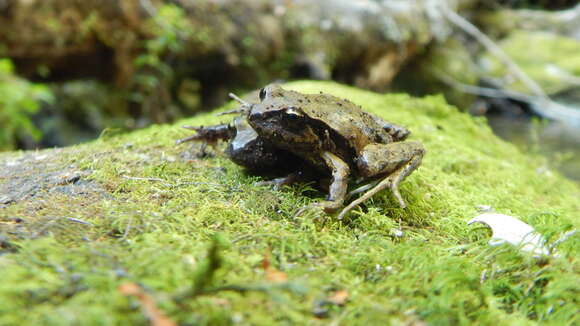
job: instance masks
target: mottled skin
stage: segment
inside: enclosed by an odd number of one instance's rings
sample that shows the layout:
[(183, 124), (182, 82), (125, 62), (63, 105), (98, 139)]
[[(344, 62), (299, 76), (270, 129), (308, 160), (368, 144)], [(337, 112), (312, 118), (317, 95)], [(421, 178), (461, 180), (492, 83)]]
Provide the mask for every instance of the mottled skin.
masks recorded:
[[(385, 188), (390, 188), (402, 207), (406, 207), (398, 190), (399, 183), (419, 165), (424, 154), (424, 150), (420, 142), (403, 142), (410, 132), (403, 127), (395, 125), (364, 111), (358, 106), (349, 101), (325, 94), (306, 94), (285, 90), (276, 85), (268, 85), (260, 91), (260, 104), (251, 104), (231, 95), (243, 105), (233, 112), (241, 113), (255, 133), (251, 139), (268, 145), (266, 151), (256, 151), (257, 157), (263, 157), (265, 152), (272, 156), (277, 156), (283, 153), (290, 153), (299, 159), (287, 160), (279, 160), (295, 165), (296, 172), (313, 167), (321, 173), (332, 175), (328, 199), (310, 206), (322, 207), (326, 212), (332, 212), (342, 207), (347, 193), (348, 181), (351, 176), (364, 180), (376, 180), (372, 187), (364, 186), (352, 193), (366, 191), (362, 196), (344, 208), (338, 217), (342, 218), (351, 209)], [(241, 165), (252, 168), (245, 163), (256, 160), (246, 158), (242, 160), (230, 153), (232, 160)], [(296, 173), (285, 179), (279, 179), (276, 184), (295, 179)], [(195, 140), (211, 140), (211, 138), (202, 136), (203, 131), (198, 130), (200, 136)], [(237, 141), (234, 136), (228, 148)], [(208, 128), (219, 128), (221, 125)]]

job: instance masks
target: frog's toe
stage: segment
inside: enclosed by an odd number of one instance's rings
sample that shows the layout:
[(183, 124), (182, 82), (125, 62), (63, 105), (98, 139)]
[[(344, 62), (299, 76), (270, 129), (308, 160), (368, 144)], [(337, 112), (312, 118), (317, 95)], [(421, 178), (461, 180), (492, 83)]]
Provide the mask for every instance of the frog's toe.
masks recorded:
[(398, 201), (401, 208), (406, 208), (406, 204), (401, 195), (398, 188), (398, 184), (396, 183), (392, 183), (390, 186), (392, 194), (397, 200)]
[(317, 217), (321, 216), (325, 212), (324, 207), (323, 207), (318, 203), (313, 203), (315, 204), (306, 205), (302, 207), (295, 213), (293, 217), (294, 219), (305, 215), (308, 213), (314, 213), (314, 216)]

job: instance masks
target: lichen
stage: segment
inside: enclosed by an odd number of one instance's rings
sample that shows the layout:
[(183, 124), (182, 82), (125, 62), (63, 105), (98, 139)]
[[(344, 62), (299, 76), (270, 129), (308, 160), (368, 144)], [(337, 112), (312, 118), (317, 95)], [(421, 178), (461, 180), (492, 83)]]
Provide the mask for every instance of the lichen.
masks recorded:
[[(499, 212), (519, 217), (553, 241), (562, 233), (579, 226), (580, 191), (577, 186), (546, 168), (544, 159), (525, 154), (493, 135), (484, 120), (459, 112), (440, 97), (415, 98), (399, 94), (382, 95), (332, 83), (307, 81), (290, 83), (285, 87), (305, 92), (326, 92), (348, 99), (389, 120), (408, 126), (412, 131), (411, 139), (422, 141), (428, 152), (420, 168), (403, 183), (401, 189), (409, 207), (401, 210), (388, 192), (380, 193), (342, 221), (311, 215), (292, 218), (298, 207), (325, 196), (303, 184), (277, 191), (254, 184), (260, 178), (248, 175), (222, 155), (198, 160), (188, 146), (174, 146), (174, 141), (188, 133), (178, 126), (183, 124), (206, 125), (226, 120), (208, 113), (171, 125), (159, 125), (128, 134), (114, 135), (57, 152), (61, 164), (92, 172), (88, 177), (110, 193), (111, 197), (82, 197), (48, 193), (9, 205), (0, 210), (0, 233), (5, 233), (0, 250), (0, 325), (88, 325), (147, 324), (137, 302), (122, 295), (116, 288), (128, 280), (142, 285), (156, 300), (160, 309), (180, 324), (216, 325), (231, 324), (406, 324), (424, 321), (430, 324), (532, 325), (536, 324), (573, 325), (578, 308), (578, 241), (570, 240), (559, 246), (561, 257), (538, 261), (510, 246), (488, 247), (488, 233), (465, 223), (477, 213), (476, 205), (491, 205)], [(314, 314), (319, 302), (338, 289), (348, 292), (348, 301), (321, 314)], [(288, 282), (281, 285), (269, 284), (261, 263), (269, 255), (272, 267), (287, 274)], [(211, 244), (215, 233), (220, 235), (219, 269), (212, 269), (212, 277), (199, 277), (216, 253)], [(4, 165), (20, 153), (0, 154), (0, 163)], [(37, 224), (36, 229), (20, 229), (18, 225)], [(191, 292), (201, 287), (205, 292)]]

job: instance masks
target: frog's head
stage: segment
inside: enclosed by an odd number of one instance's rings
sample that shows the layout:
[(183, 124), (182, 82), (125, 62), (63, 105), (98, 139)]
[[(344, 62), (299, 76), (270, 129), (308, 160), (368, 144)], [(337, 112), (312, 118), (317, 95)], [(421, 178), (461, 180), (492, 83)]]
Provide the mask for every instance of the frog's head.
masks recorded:
[(301, 107), (304, 103), (303, 95), (297, 92), (284, 90), (279, 85), (268, 85), (259, 91), (260, 103), (253, 104), (248, 114), (248, 121), (253, 128), (263, 137), (265, 137), (274, 142), (301, 142), (310, 137), (312, 132), (308, 125), (308, 117)]

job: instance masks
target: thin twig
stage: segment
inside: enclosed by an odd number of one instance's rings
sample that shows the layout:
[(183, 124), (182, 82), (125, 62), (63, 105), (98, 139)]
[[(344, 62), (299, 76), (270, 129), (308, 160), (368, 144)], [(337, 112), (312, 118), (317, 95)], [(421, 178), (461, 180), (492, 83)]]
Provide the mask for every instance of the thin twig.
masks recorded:
[(567, 232), (561, 236), (549, 246), (549, 251), (552, 252), (554, 251), (556, 247), (571, 237), (577, 234), (578, 234), (579, 230), (575, 229)]
[[(473, 37), (479, 42), (491, 53), (496, 57), (531, 90), (533, 96), (527, 97), (523, 97), (519, 94), (510, 92), (508, 97), (516, 99), (524, 99), (537, 114), (546, 118), (573, 125), (580, 125), (580, 112), (553, 101), (548, 97), (541, 87), (522, 70), (505, 52), (486, 35), (475, 26), (449, 8), (443, 3), (440, 7), (445, 17), (452, 23)], [(480, 96), (485, 93), (490, 94), (489, 90), (478, 89)], [(473, 91), (470, 87), (464, 87), (465, 90)]]
[(497, 98), (506, 98), (518, 100), (527, 103), (532, 111), (541, 117), (576, 126), (580, 126), (580, 111), (570, 108), (546, 98), (523, 94), (518, 92), (476, 86), (464, 84), (457, 81), (439, 71), (433, 69), (432, 72), (443, 82), (463, 92), (483, 96)]
[(126, 179), (133, 180), (150, 181), (161, 182), (165, 182), (165, 180), (158, 178), (139, 177), (132, 177), (124, 175), (121, 177)]
[(142, 181), (159, 182), (163, 185), (167, 187), (174, 187), (175, 185), (171, 183), (169, 183), (164, 180), (159, 178), (139, 177), (132, 177), (124, 175), (121, 176), (121, 177), (128, 180)]
[(156, 17), (157, 15), (157, 10), (156, 8), (150, 0), (140, 0), (141, 7), (145, 10), (150, 17)]
[(82, 220), (70, 217), (65, 218), (69, 221), (90, 226), (93, 226), (93, 224), (89, 222)]
[(441, 71), (437, 69), (431, 69), (431, 71), (439, 80), (448, 85), (462, 92), (482, 96), (496, 98), (502, 98), (513, 99), (521, 101), (530, 104), (534, 102), (537, 98), (536, 97), (513, 91), (492, 88), (470, 85), (462, 83), (446, 75)]
[(473, 37), (478, 41), (491, 53), (495, 56), (529, 88), (535, 96), (547, 99), (548, 97), (540, 86), (523, 71), (507, 54), (486, 35), (482, 32), (474, 25), (450, 9), (446, 5), (442, 5), (441, 7), (444, 15), (449, 21)]

